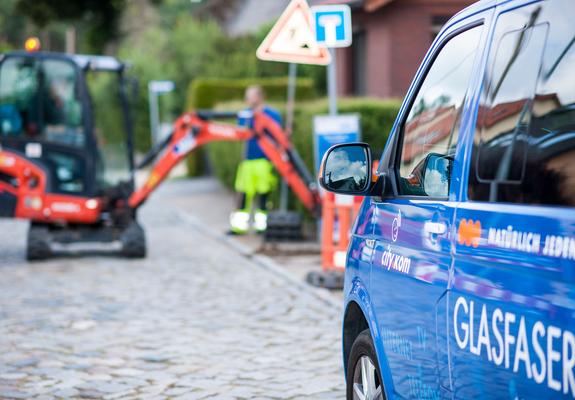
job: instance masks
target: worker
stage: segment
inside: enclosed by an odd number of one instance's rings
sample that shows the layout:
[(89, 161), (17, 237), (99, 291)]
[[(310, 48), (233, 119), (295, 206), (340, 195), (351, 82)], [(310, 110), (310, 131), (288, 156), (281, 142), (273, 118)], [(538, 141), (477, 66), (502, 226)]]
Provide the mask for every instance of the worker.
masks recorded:
[[(256, 137), (253, 137), (246, 142), (244, 159), (239, 165), (236, 176), (235, 187), (237, 194), (237, 208), (230, 216), (230, 234), (247, 234), (252, 226), (257, 233), (265, 232), (267, 225), (267, 212), (270, 195), (276, 184), (276, 177), (273, 171), (273, 166), (261, 148)], [(281, 125), (282, 121), (279, 112), (264, 104), (265, 95), (261, 86), (255, 85), (247, 88), (245, 94), (245, 100), (249, 108), (240, 112), (238, 116), (238, 125), (252, 129), (254, 128), (254, 114), (261, 112), (265, 114)], [(252, 220), (251, 215), (257, 195), (259, 199)]]

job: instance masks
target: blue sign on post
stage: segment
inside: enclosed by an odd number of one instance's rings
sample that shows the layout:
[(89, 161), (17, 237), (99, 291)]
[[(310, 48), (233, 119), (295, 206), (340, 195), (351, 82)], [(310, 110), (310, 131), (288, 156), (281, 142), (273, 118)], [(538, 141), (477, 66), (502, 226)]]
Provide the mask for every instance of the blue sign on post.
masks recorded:
[(352, 33), (351, 10), (349, 6), (345, 5), (327, 5), (325, 6), (318, 6), (312, 7), (313, 21), (315, 32), (316, 42), (321, 45), (331, 48), (342, 47), (349, 47), (352, 43)]
[(324, 155), (331, 146), (342, 143), (357, 142), (361, 140), (360, 121), (359, 115), (355, 114), (348, 114), (346, 115), (338, 115), (334, 116), (328, 115), (319, 115), (314, 117), (314, 129), (315, 165), (316, 173), (319, 172), (321, 162)]

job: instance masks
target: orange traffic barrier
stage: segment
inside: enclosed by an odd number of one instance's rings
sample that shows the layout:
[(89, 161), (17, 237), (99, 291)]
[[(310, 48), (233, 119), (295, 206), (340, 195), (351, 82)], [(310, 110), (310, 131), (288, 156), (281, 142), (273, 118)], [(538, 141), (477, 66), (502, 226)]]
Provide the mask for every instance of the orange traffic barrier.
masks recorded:
[(347, 250), (349, 244), (352, 225), (360, 208), (363, 197), (359, 196), (343, 196), (328, 192), (325, 192), (322, 197), (322, 228), (321, 232), (322, 250), (322, 268), (324, 271), (339, 270), (343, 270), (345, 266)]

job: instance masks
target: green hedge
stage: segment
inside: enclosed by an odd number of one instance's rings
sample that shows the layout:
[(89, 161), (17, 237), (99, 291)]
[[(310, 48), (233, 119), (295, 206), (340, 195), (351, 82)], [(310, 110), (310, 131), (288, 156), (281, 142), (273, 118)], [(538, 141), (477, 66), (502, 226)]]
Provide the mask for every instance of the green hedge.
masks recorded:
[[(339, 101), (338, 107), (341, 114), (356, 113), (360, 115), (361, 120), (362, 140), (370, 144), (374, 152), (374, 157), (378, 158), (386, 143), (389, 134), (401, 104), (399, 101), (385, 101), (374, 99), (356, 98), (358, 99), (343, 99)], [(294, 144), (311, 172), (313, 170), (313, 134), (312, 127), (314, 115), (328, 114), (328, 105), (326, 100), (318, 100), (314, 101), (297, 103), (294, 118), (294, 132), (292, 138)], [(242, 159), (243, 151), (243, 143), (218, 142), (208, 145), (207, 150), (214, 174), (228, 187), (233, 187), (237, 166)], [(237, 109), (237, 103), (220, 104), (218, 108), (232, 110)], [(270, 104), (285, 114), (285, 104), (272, 103)]]
[[(270, 101), (275, 102), (286, 101), (287, 93), (288, 77), (270, 78), (234, 79), (200, 78), (196, 79), (189, 85), (186, 104), (186, 110), (201, 109), (211, 109), (215, 107), (217, 103), (243, 100), (246, 88), (252, 85), (257, 84), (262, 86), (266, 94), (266, 98)], [(298, 78), (296, 86), (296, 95), (298, 100), (308, 100), (317, 98), (317, 93), (315, 89), (313, 80), (308, 78)], [(197, 176), (204, 173), (205, 161), (205, 152), (201, 149), (191, 154), (187, 159), (188, 174), (191, 176)], [(234, 110), (240, 110), (246, 106), (239, 102)]]
[[(288, 77), (280, 77), (278, 78), (229, 79), (203, 78), (195, 79), (188, 88), (187, 109), (195, 109), (212, 108), (218, 103), (224, 101), (243, 100), (246, 88), (252, 85), (257, 84), (262, 86), (266, 94), (266, 98), (271, 101), (280, 101), (286, 99), (287, 93)], [(297, 81), (296, 90), (298, 100), (308, 100), (317, 98), (317, 94), (315, 90), (313, 81), (308, 78), (299, 78)]]

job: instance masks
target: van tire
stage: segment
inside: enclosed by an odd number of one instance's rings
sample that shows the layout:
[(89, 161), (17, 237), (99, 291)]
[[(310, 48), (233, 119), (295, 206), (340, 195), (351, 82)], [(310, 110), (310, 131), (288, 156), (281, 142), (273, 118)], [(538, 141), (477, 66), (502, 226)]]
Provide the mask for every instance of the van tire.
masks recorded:
[(381, 395), (374, 398), (377, 400), (386, 400), (382, 378), (381, 380), (381, 373), (372, 339), (370, 333), (369, 329), (366, 329), (358, 335), (353, 344), (351, 350), (347, 365), (346, 378), (346, 400), (353, 400), (359, 398), (354, 396), (354, 386), (358, 381), (358, 372), (361, 372), (362, 365), (360, 365), (360, 362), (369, 360), (375, 369), (374, 374), (375, 387), (379, 389)]

